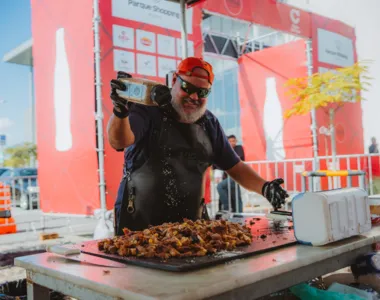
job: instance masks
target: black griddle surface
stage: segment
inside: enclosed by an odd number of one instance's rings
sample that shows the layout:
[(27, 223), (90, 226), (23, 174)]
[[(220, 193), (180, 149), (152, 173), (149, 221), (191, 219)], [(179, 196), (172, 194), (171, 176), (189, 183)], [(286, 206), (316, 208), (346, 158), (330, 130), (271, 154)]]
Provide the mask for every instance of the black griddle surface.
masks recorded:
[(206, 267), (213, 266), (233, 260), (243, 258), (277, 249), (281, 247), (293, 245), (297, 243), (294, 236), (293, 225), (291, 222), (275, 222), (264, 217), (250, 218), (243, 218), (231, 220), (235, 222), (244, 223), (251, 228), (253, 239), (251, 245), (247, 246), (239, 247), (234, 251), (223, 251), (209, 256), (188, 258), (171, 258), (165, 261), (158, 258), (149, 258), (123, 257), (111, 254), (107, 254), (98, 250), (97, 241), (92, 241), (81, 243), (81, 252), (127, 264), (168, 271), (181, 272), (196, 270)]

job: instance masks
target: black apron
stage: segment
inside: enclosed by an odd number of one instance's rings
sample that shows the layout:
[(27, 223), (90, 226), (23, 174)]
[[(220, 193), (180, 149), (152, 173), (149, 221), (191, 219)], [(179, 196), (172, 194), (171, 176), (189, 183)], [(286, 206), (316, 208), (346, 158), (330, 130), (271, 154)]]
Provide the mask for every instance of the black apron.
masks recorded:
[(118, 200), (115, 205), (115, 235), (123, 235), (122, 229), (127, 228), (131, 230), (145, 230), (150, 225), (160, 225), (166, 222), (182, 222), (184, 218), (194, 220), (208, 217), (204, 203), (202, 186), (204, 173), (212, 163), (213, 153), (212, 145), (207, 133), (205, 123), (203, 119), (195, 124), (188, 124), (180, 123), (164, 115), (158, 135), (157, 143), (150, 147), (149, 159), (139, 168), (131, 172), (127, 170), (121, 183), (118, 194)]

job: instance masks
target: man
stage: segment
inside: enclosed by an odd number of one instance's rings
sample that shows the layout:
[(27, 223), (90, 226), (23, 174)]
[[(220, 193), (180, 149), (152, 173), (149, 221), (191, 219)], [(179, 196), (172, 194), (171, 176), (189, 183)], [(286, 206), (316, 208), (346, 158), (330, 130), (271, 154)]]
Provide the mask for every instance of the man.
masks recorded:
[(378, 145), (375, 137), (372, 137), (371, 140), (371, 144), (369, 148), (369, 152), (370, 154), (379, 153)]
[[(373, 190), (375, 194), (379, 194), (380, 192), (380, 165), (379, 156), (375, 156), (371, 157), (371, 162), (372, 182)], [(375, 137), (371, 137), (371, 144), (369, 147), (369, 153), (372, 154), (378, 154), (379, 152), (377, 141)]]
[[(229, 210), (230, 205), (229, 196), (230, 194), (231, 202), (231, 210), (234, 212), (242, 212), (243, 208), (241, 196), (241, 191), (239, 187), (233, 179), (229, 178), (225, 172), (223, 174), (223, 180), (217, 185), (217, 189), (219, 196), (219, 210)], [(241, 145), (237, 145), (237, 140), (235, 135), (228, 136), (228, 140), (232, 148), (242, 161), (246, 160), (245, 159), (244, 149)], [(238, 205), (238, 209), (236, 209), (236, 195), (237, 197)]]
[[(126, 86), (118, 80), (111, 80), (111, 96), (114, 106), (113, 114), (108, 125), (108, 137), (110, 145), (116, 149), (125, 149), (124, 175), (120, 185), (115, 205), (115, 233), (120, 236), (125, 226), (131, 230), (141, 230), (151, 225), (159, 225), (165, 222), (180, 222), (185, 218), (194, 220), (205, 216), (205, 206), (203, 202), (204, 174), (207, 168), (214, 164), (226, 172), (237, 182), (245, 188), (263, 194), (276, 209), (282, 205), (287, 194), (281, 187), (282, 179), (267, 182), (241, 161), (230, 145), (216, 117), (206, 109), (207, 97), (210, 92), (214, 77), (212, 66), (200, 58), (190, 57), (180, 63), (173, 77), (171, 90), (165, 96), (167, 101), (156, 101), (160, 106), (146, 106), (128, 103), (118, 96), (117, 90), (125, 90)], [(119, 72), (118, 79), (126, 75)]]
[(235, 135), (229, 135), (228, 138), (228, 140), (230, 144), (234, 150), (235, 152), (240, 158), (243, 162), (245, 160), (245, 156), (243, 147), (241, 145), (237, 145), (237, 139)]

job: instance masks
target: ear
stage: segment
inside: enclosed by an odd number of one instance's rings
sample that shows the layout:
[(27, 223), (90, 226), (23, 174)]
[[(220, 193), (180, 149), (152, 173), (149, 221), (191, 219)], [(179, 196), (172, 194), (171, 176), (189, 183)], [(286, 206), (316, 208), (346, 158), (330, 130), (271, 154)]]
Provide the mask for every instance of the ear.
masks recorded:
[(176, 79), (176, 75), (174, 72), (172, 79), (172, 87), (173, 87), (175, 83), (177, 78)]

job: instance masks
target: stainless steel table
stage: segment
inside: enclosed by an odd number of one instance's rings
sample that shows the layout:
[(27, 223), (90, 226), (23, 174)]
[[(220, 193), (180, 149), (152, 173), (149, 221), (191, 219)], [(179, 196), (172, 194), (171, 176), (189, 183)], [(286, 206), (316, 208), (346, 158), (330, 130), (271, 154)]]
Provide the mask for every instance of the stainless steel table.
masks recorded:
[(369, 233), (342, 241), (323, 247), (314, 247), (301, 245), (291, 246), (249, 258), (232, 261), (221, 265), (187, 273), (175, 273), (130, 266), (123, 268), (108, 268), (72, 262), (49, 253), (40, 254), (17, 258), (15, 264), (27, 270), (28, 299), (39, 300), (48, 299), (48, 288), (79, 299), (192, 299), (254, 299), (283, 289), (342, 268), (351, 265), (357, 256), (369, 252), (374, 243), (380, 242), (380, 227), (375, 227)]

